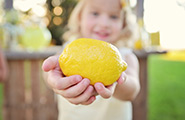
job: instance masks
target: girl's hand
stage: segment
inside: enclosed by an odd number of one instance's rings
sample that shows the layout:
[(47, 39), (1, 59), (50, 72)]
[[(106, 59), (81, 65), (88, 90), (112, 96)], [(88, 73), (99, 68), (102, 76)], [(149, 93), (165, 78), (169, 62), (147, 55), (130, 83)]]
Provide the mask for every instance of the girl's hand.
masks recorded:
[(80, 75), (75, 75), (67, 77), (64, 76), (59, 66), (58, 60), (58, 56), (52, 56), (45, 60), (42, 67), (43, 70), (48, 73), (45, 79), (50, 87), (54, 90), (54, 92), (61, 95), (73, 104), (81, 104), (86, 105), (90, 104), (94, 102), (96, 98), (95, 96), (99, 94), (101, 96), (106, 99), (111, 97), (113, 94), (117, 83), (120, 84), (121, 84), (126, 80), (126, 76), (124, 72), (118, 80), (118, 81), (111, 85), (106, 87), (101, 83), (96, 83), (94, 86), (94, 87), (90, 85), (90, 81), (86, 78), (83, 79)]
[(67, 77), (64, 76), (59, 66), (58, 60), (58, 56), (54, 56), (50, 57), (44, 61), (42, 68), (45, 72), (49, 72), (48, 73), (46, 77), (46, 80), (48, 84), (54, 91), (56, 93), (61, 95), (66, 99), (73, 104), (80, 104), (87, 105), (92, 103), (95, 99), (95, 93), (96, 93), (93, 87), (93, 86), (90, 85), (90, 81), (86, 78), (83, 79), (80, 75), (75, 75)]
[(104, 98), (106, 99), (110, 98), (113, 94), (117, 84), (121, 84), (125, 82), (126, 80), (126, 74), (123, 72), (119, 79), (118, 80), (118, 81), (109, 86), (105, 86), (101, 83), (95, 83), (95, 85), (94, 86), (97, 93), (98, 94)]

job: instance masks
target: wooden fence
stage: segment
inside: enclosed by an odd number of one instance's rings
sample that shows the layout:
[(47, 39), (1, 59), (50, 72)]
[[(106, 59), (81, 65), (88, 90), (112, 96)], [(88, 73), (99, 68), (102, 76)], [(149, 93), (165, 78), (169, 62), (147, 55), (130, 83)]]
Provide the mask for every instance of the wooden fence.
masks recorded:
[(7, 57), (9, 70), (9, 74), (8, 79), (4, 84), (4, 94), (3, 115), (3, 120), (57, 120), (58, 111), (57, 110), (57, 103), (53, 91), (51, 90), (46, 86), (42, 77), (42, 74), (41, 65), (44, 59), (45, 59), (49, 56), (55, 54), (55, 52), (53, 51), (37, 52), (17, 52), (13, 51), (9, 52), (8, 51), (4, 53)]

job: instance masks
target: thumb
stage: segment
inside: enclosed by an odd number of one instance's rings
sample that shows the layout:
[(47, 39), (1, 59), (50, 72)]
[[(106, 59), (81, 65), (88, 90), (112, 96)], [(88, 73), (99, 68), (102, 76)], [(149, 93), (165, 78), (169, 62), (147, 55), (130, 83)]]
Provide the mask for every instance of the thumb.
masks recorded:
[(125, 72), (123, 72), (117, 82), (119, 84), (125, 83), (125, 82), (127, 78), (127, 76)]
[(47, 72), (53, 69), (57, 66), (58, 62), (58, 56), (52, 56), (50, 57), (45, 60), (44, 61), (42, 65), (42, 67), (43, 71)]

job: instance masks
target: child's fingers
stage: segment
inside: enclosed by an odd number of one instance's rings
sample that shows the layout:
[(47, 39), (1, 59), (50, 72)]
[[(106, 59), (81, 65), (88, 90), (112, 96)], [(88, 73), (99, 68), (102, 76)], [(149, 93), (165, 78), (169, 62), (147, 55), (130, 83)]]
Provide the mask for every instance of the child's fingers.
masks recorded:
[(65, 92), (63, 92), (63, 96), (67, 98), (71, 98), (76, 97), (84, 92), (89, 85), (90, 85), (90, 80), (86, 78), (85, 78), (77, 84), (65, 90)]
[(101, 83), (96, 83), (94, 86), (98, 94), (104, 98), (110, 98), (112, 95), (112, 91), (108, 89)]
[(93, 102), (93, 99), (91, 97), (93, 94), (93, 90), (94, 90), (93, 86), (89, 85), (91, 86), (88, 86), (86, 90), (81, 94), (78, 96), (74, 98), (70, 98), (68, 99), (69, 101), (70, 102), (77, 105), (78, 104), (83, 104), (81, 103), (85, 104), (89, 104)]
[(127, 78), (127, 76), (125, 72), (123, 72), (117, 82), (119, 84), (125, 83), (125, 82)]
[(52, 56), (48, 58), (43, 62), (42, 67), (42, 69), (46, 72), (47, 72), (53, 69), (57, 66), (58, 62), (58, 56)]
[(96, 96), (92, 96), (88, 99), (89, 100), (80, 104), (84, 105), (88, 105), (92, 103), (96, 100)]
[(67, 77), (62, 77), (61, 72), (59, 73), (53, 71), (55, 70), (51, 71), (47, 74), (49, 74), (48, 77), (48, 84), (50, 84), (53, 89), (63, 90), (68, 88), (69, 87), (74, 85), (78, 83), (82, 80), (82, 77), (79, 75), (75, 75)]

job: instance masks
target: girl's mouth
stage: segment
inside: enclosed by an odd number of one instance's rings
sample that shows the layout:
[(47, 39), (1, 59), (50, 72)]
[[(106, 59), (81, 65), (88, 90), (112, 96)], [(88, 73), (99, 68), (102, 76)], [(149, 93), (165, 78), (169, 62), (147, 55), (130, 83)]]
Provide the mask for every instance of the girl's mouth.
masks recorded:
[(98, 38), (103, 39), (107, 38), (109, 35), (108, 33), (102, 32), (95, 32), (95, 34)]

